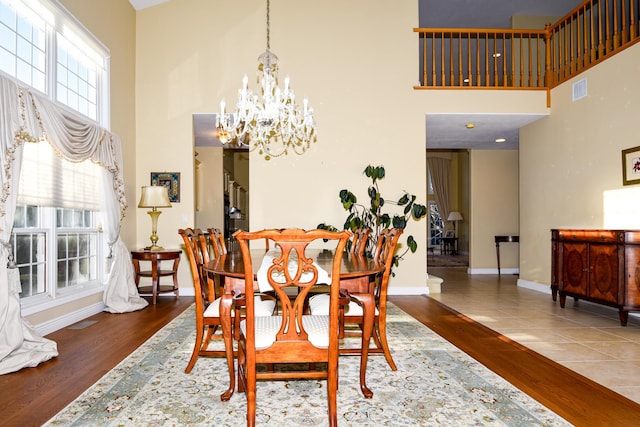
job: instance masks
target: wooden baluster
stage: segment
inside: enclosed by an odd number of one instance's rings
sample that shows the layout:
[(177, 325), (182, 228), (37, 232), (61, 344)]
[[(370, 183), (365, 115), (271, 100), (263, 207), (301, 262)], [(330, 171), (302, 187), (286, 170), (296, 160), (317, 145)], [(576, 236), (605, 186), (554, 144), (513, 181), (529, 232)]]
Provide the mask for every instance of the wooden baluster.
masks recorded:
[(427, 63), (428, 63), (427, 59), (427, 55), (428, 49), (427, 48), (428, 40), (427, 35), (428, 34), (424, 33), (421, 37), (423, 41), (423, 75), (421, 85), (424, 86), (428, 86), (427, 81), (428, 83), (427, 76), (428, 68)]
[(629, 40), (631, 40), (638, 36), (636, 26), (637, 28), (637, 21), (634, 17), (636, 16), (635, 3), (633, 0), (631, 0), (629, 4), (630, 4), (630, 8), (629, 12), (630, 20), (629, 35), (630, 33)]
[(498, 79), (498, 57), (496, 56), (497, 48), (497, 34), (493, 34), (493, 82), (492, 86), (497, 86), (499, 82)]
[(627, 14), (626, 11), (626, 4), (627, 4), (625, 0), (622, 0), (621, 3), (621, 30), (620, 28), (621, 34), (621, 43), (624, 44), (628, 41)]
[(462, 86), (463, 84), (463, 72), (462, 65), (463, 67), (462, 54), (462, 35), (460, 32), (458, 35), (458, 86)]
[(612, 50), (614, 50), (618, 47), (620, 46), (620, 32), (618, 24), (618, 5), (617, 7), (618, 2), (614, 0), (613, 5), (613, 43)]
[(489, 64), (489, 35), (485, 33), (485, 79), (484, 86), (488, 86), (490, 85)]
[[(503, 67), (502, 66), (503, 82), (503, 86), (507, 86), (508, 82), (507, 67), (507, 62), (506, 51), (507, 53), (506, 44), (506, 40), (507, 34), (505, 34), (503, 38), (503, 59), (502, 63)], [(511, 51), (511, 57), (513, 57), (513, 51)], [(514, 36), (512, 35), (509, 37), (511, 38)]]
[(529, 76), (528, 81), (528, 87), (533, 87), (533, 67), (532, 46), (532, 42), (531, 37), (527, 37), (528, 49), (528, 65), (529, 63), (528, 72)]
[(454, 79), (455, 73), (454, 75), (453, 58), (453, 34), (450, 34), (449, 37), (449, 81), (447, 85), (448, 86), (453, 86)]
[(481, 43), (480, 35), (479, 31), (476, 38), (476, 85), (480, 86), (481, 84), (481, 78), (480, 59), (480, 51), (481, 51), (480, 47)]
[(445, 65), (444, 67), (445, 61), (444, 53), (445, 49), (445, 39), (444, 32), (442, 32), (441, 37), (441, 86), (446, 86), (445, 81), (446, 81), (445, 70)]
[(431, 84), (436, 87), (436, 81), (437, 83), (436, 76), (436, 50), (435, 48), (436, 42), (435, 33), (432, 38), (432, 80)]
[(605, 55), (607, 55), (611, 49), (612, 45), (610, 27), (610, 21), (609, 4), (608, 0), (604, 0), (605, 6)]
[(471, 52), (471, 33), (470, 31), (467, 35), (467, 62), (468, 66), (467, 73), (468, 85), (471, 86), (473, 85), (472, 80), (472, 66), (471, 57), (472, 59)]
[(604, 22), (602, 18), (602, 1), (598, 1), (598, 20), (599, 18), (598, 27), (598, 59), (603, 57), (604, 50), (603, 27)]
[[(594, 23), (594, 11), (593, 0), (591, 0), (590, 3), (590, 32), (589, 30), (590, 36), (590, 62), (594, 62), (596, 59), (597, 45), (595, 39), (596, 31)], [(598, 25), (599, 29), (601, 27)]]
[(553, 45), (551, 25), (546, 23), (545, 28), (545, 74), (544, 78), (546, 87), (551, 87), (555, 80), (552, 74), (552, 69), (555, 70), (555, 68), (552, 68), (552, 59), (555, 56), (552, 56), (553, 50)]

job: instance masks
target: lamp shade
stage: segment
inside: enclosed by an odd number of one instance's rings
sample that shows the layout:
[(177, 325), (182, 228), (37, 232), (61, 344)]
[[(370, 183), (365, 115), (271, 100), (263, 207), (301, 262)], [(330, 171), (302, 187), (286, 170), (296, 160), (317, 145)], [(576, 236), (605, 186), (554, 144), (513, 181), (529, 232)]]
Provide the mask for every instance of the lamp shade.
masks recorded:
[(463, 218), (460, 212), (455, 211), (451, 211), (448, 216), (447, 221), (459, 221), (463, 220)]
[(168, 195), (168, 188), (164, 186), (142, 186), (142, 192), (141, 197), (138, 206), (140, 208), (148, 208), (159, 207), (170, 208), (171, 204)]

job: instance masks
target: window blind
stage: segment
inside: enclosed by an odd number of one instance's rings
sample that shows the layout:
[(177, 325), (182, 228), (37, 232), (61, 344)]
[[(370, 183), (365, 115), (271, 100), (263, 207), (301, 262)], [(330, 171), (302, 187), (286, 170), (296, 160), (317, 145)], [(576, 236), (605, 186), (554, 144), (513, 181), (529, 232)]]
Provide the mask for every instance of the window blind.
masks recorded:
[(56, 154), (49, 143), (45, 142), (25, 143), (17, 204), (78, 209), (100, 211), (100, 200), (99, 195), (100, 181), (99, 166), (88, 160), (76, 163), (65, 160)]

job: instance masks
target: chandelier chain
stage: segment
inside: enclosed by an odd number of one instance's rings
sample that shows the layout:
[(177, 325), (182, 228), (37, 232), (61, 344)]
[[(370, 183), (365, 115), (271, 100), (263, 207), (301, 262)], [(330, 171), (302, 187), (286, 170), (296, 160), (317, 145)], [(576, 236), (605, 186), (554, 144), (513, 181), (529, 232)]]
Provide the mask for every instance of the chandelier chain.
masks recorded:
[(270, 0), (267, 0), (266, 19), (266, 38), (267, 42), (266, 44), (267, 50), (270, 50)]

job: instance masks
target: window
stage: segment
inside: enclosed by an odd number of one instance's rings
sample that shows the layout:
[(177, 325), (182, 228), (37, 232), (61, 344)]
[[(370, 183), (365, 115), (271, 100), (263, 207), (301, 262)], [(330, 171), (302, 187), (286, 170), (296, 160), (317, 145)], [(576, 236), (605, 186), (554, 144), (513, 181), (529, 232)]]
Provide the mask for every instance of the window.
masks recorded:
[(49, 0), (0, 0), (0, 70), (12, 76), (94, 121), (101, 123), (105, 128), (108, 121), (108, 94), (106, 90), (108, 86), (108, 50), (60, 5)]
[(34, 297), (41, 295), (54, 299), (77, 288), (82, 288), (87, 285), (100, 285), (102, 274), (100, 260), (104, 251), (99, 225), (99, 213), (94, 211), (26, 205), (19, 205), (16, 210), (13, 233), (10, 242), (21, 279), (21, 298)]
[[(74, 163), (66, 161), (55, 154), (47, 142), (25, 144), (17, 205), (11, 241), (13, 256), (20, 272), (23, 300), (38, 302), (79, 294), (79, 290), (101, 285), (104, 281), (104, 263), (105, 245), (100, 231), (99, 192), (99, 167), (90, 162)], [(108, 73), (109, 51), (57, 2), (50, 0), (0, 0), (0, 70), (46, 95), (51, 99), (103, 126), (108, 128)]]
[(440, 244), (440, 238), (443, 237), (444, 222), (438, 210), (437, 205), (435, 201), (429, 201), (428, 205), (429, 217), (429, 227), (428, 231), (429, 235), (429, 247), (438, 247)]

